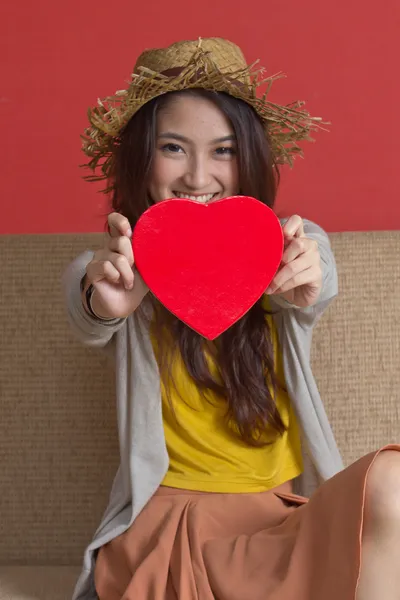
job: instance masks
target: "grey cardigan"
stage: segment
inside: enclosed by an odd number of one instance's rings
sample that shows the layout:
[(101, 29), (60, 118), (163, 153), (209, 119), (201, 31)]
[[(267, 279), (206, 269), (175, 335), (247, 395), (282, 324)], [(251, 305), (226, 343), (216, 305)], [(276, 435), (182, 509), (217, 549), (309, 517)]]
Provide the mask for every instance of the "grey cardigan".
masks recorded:
[[(101, 523), (85, 553), (83, 569), (75, 589), (73, 600), (93, 600), (97, 598), (93, 577), (96, 552), (101, 546), (126, 531), (158, 488), (167, 471), (169, 462), (163, 428), (159, 373), (145, 321), (138, 310), (126, 319), (119, 319), (109, 322), (101, 322), (91, 318), (84, 309), (81, 301), (80, 282), (94, 253), (87, 251), (76, 259), (67, 269), (63, 278), (63, 284), (69, 321), (74, 332), (85, 345), (106, 348), (113, 354), (116, 370), (117, 413), (121, 462), (114, 480), (108, 505)], [(310, 352), (313, 327), (327, 306), (337, 293), (337, 276), (335, 262), (327, 234), (311, 221), (305, 221), (305, 234), (318, 242), (323, 270), (323, 289), (316, 305), (303, 309), (294, 306), (277, 296), (271, 296), (273, 307), (278, 310), (274, 316), (282, 350), (286, 384), (300, 424), (303, 445), (304, 471), (295, 483), (295, 491), (307, 496), (323, 481), (331, 477), (344, 467), (310, 367)]]

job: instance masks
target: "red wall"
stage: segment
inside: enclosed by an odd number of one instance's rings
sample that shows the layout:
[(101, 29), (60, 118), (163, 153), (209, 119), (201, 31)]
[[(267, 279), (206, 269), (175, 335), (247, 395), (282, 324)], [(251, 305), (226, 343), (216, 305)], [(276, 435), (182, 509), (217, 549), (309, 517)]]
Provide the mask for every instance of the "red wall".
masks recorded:
[(135, 2), (78, 1), (58, 2), (51, 0), (15, 0), (6, 3), (0, 20), (3, 72), (0, 83), (2, 195), (0, 233), (73, 232), (94, 231), (102, 228), (105, 199), (97, 193), (94, 185), (83, 182), (78, 166), (82, 161), (79, 136), (86, 124), (86, 108), (101, 97), (123, 87), (138, 54), (143, 48), (168, 44), (178, 39), (217, 35), (230, 38), (243, 47), (249, 62), (259, 57), (270, 74), (283, 69), (289, 78), (276, 84), (271, 99), (288, 102), (298, 98), (307, 99), (309, 111), (332, 121), (329, 133), (320, 133), (316, 144), (306, 146), (306, 160), (298, 160), (294, 170), (284, 174), (279, 203), (282, 212), (300, 214), (316, 220), (328, 230), (400, 229), (400, 138), (398, 57), (399, 51), (400, 4), (398, 0), (338, 2), (324, 2), (320, 0), (245, 0), (203, 0), (197, 4), (188, 0)]

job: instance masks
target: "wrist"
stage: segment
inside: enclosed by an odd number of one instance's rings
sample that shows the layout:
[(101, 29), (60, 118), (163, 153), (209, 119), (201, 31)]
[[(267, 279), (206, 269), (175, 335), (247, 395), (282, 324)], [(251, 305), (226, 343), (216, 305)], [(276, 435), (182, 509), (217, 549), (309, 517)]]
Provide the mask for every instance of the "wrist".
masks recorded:
[(96, 318), (102, 321), (114, 321), (117, 317), (109, 314), (103, 305), (96, 290), (93, 285), (93, 290), (92, 290), (90, 299), (88, 305), (91, 314)]
[(108, 314), (98, 297), (98, 293), (96, 293), (96, 289), (93, 284), (88, 281), (86, 275), (82, 280), (81, 284), (82, 300), (83, 305), (86, 312), (92, 317), (98, 320), (103, 321), (111, 321), (115, 319), (115, 317)]

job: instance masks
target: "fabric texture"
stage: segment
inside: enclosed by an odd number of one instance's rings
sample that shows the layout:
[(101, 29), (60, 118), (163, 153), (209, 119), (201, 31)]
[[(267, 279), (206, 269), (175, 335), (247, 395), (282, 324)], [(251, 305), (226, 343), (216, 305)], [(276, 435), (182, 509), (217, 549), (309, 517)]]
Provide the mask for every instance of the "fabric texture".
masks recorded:
[[(282, 357), (277, 332), (272, 315), (268, 313), (265, 317), (269, 327), (278, 386), (276, 392), (275, 403), (287, 431), (278, 434), (272, 427), (262, 436), (263, 446), (255, 447), (243, 441), (235, 423), (228, 422), (226, 417), (227, 407), (226, 400), (211, 390), (200, 390), (190, 376), (178, 350), (172, 348), (172, 341), (167, 331), (163, 332), (162, 350), (167, 356), (167, 363), (160, 362), (158, 341), (153, 325), (151, 336), (152, 344), (160, 369), (164, 368), (161, 388), (164, 432), (169, 459), (168, 471), (161, 485), (193, 490), (240, 493), (266, 491), (300, 475), (302, 468), (301, 443), (297, 419), (285, 386)], [(204, 345), (209, 369), (214, 379), (222, 383), (210, 347)], [(264, 308), (269, 309), (268, 298), (264, 297)], [(271, 395), (275, 391), (270, 384)]]
[[(64, 289), (70, 324), (80, 339), (89, 346), (105, 347), (114, 354), (116, 370), (117, 413), (121, 462), (112, 487), (109, 504), (94, 537), (85, 554), (83, 570), (75, 591), (74, 600), (95, 598), (93, 575), (95, 553), (100, 547), (128, 529), (158, 488), (167, 473), (169, 461), (163, 429), (160, 378), (147, 323), (152, 317), (150, 312), (144, 319), (140, 310), (114, 324), (97, 322), (84, 310), (81, 299), (80, 282), (93, 253), (87, 252), (70, 265), (64, 276)], [(288, 392), (296, 411), (304, 444), (304, 472), (298, 479), (296, 492), (308, 495), (320, 483), (340, 471), (343, 465), (310, 365), (310, 352), (313, 327), (337, 293), (337, 275), (335, 262), (328, 236), (320, 227), (309, 221), (305, 221), (305, 235), (318, 241), (323, 273), (322, 290), (317, 305), (303, 309), (296, 308), (278, 296), (270, 297), (271, 307), (279, 309), (274, 316), (282, 350), (285, 378)], [(146, 311), (146, 302), (141, 305)]]
[(322, 485), (308, 502), (287, 492), (283, 487), (263, 493), (249, 494), (199, 494), (162, 488), (153, 497), (128, 531), (100, 549), (96, 565), (95, 579), (99, 600), (135, 600), (139, 598), (156, 600), (224, 600), (331, 600), (354, 598), (360, 574), (361, 541), (366, 481), (369, 469), (378, 453), (373, 453), (364, 457)]

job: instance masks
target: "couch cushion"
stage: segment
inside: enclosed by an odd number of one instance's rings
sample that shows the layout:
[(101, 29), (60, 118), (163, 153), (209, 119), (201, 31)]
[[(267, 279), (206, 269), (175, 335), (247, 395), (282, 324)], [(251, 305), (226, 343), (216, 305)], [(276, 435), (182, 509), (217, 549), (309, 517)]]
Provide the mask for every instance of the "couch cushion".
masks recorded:
[(346, 466), (366, 453), (389, 443), (400, 443), (400, 371), (399, 367), (400, 343), (400, 231), (386, 232), (363, 232), (333, 234), (331, 239), (338, 266), (339, 280), (339, 295), (316, 329), (312, 351), (313, 370)]
[(70, 600), (77, 579), (79, 575), (79, 569), (75, 567), (40, 567), (36, 566), (10, 567), (0, 566), (0, 598), (3, 600)]

